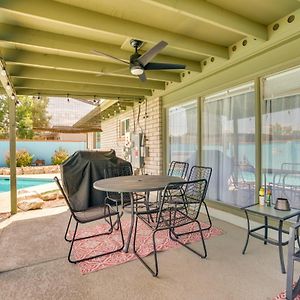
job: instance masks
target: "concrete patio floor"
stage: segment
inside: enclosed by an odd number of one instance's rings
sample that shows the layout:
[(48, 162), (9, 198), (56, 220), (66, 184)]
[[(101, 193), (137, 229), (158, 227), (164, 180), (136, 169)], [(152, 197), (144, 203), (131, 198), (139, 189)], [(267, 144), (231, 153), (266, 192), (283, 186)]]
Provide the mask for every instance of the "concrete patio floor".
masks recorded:
[[(22, 213), (0, 224), (0, 299), (115, 299), (219, 299), (246, 300), (273, 299), (281, 290), (285, 289), (285, 275), (281, 274), (277, 247), (264, 245), (256, 239), (251, 239), (246, 256), (241, 254), (246, 235), (246, 230), (220, 220), (213, 219), (214, 226), (222, 228), (224, 232), (223, 236), (214, 237), (206, 241), (208, 252), (208, 258), (203, 260), (184, 248), (174, 249), (160, 253), (158, 257), (160, 268), (159, 278), (153, 278), (138, 260), (85, 275), (81, 275), (78, 266), (68, 263), (67, 258), (69, 244), (64, 241), (63, 236), (69, 214), (65, 207), (54, 209)], [(297, 265), (296, 274), (300, 273)], [(285, 258), (287, 252), (285, 248)], [(17, 219), (11, 222), (13, 218)]]

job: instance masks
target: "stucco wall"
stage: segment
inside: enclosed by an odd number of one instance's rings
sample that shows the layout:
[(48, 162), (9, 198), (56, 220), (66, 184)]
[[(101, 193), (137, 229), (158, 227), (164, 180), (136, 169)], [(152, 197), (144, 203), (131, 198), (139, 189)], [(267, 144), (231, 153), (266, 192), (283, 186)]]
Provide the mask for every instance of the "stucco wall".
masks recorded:
[[(142, 104), (137, 103), (131, 108), (127, 108), (127, 111), (115, 117), (102, 122), (101, 127), (103, 131), (101, 134), (101, 149), (115, 149), (118, 156), (124, 158), (123, 148), (124, 146), (125, 138), (119, 136), (119, 122), (127, 118), (130, 118), (130, 131), (138, 133), (144, 132), (146, 139), (145, 147), (149, 147), (149, 156), (145, 158), (144, 174), (161, 174), (162, 172), (163, 161), (162, 144), (162, 102), (160, 98), (156, 98), (147, 102), (147, 105), (144, 101)], [(147, 116), (144, 114), (147, 110)], [(139, 104), (140, 106), (140, 114), (139, 111)]]
[[(37, 159), (45, 160), (46, 165), (51, 165), (51, 158), (56, 150), (60, 148), (66, 149), (71, 156), (75, 151), (82, 150), (86, 149), (86, 142), (74, 142), (52, 141), (17, 141), (16, 146), (17, 150), (26, 149), (30, 154), (34, 156), (33, 161)], [(6, 166), (5, 159), (6, 156), (9, 152), (9, 140), (2, 140), (0, 143), (0, 167)]]

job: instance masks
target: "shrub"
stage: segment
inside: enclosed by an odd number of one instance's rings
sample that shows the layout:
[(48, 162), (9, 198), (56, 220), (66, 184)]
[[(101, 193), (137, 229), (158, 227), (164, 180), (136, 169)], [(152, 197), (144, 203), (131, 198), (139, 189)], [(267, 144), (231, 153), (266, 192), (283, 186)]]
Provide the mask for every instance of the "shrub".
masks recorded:
[[(30, 154), (26, 149), (16, 150), (16, 166), (18, 167), (22, 167), (29, 166), (32, 164), (33, 156), (34, 155), (30, 155)], [(10, 157), (8, 153), (6, 156), (6, 163), (9, 167), (10, 165)]]
[(56, 165), (60, 165), (61, 164), (67, 159), (69, 155), (68, 151), (60, 147), (59, 149), (55, 150), (55, 151), (52, 157), (51, 156), (52, 164)]

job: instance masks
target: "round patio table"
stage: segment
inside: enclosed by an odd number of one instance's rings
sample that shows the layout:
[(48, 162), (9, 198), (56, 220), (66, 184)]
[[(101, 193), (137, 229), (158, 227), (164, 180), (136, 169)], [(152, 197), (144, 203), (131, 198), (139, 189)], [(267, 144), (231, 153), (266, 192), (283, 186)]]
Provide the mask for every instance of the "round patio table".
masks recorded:
[(163, 190), (167, 184), (172, 183), (184, 182), (184, 179), (180, 177), (169, 176), (159, 175), (139, 175), (137, 176), (123, 176), (115, 177), (99, 180), (93, 183), (93, 187), (98, 190), (110, 192), (130, 193), (131, 205), (131, 223), (130, 227), (127, 241), (124, 248), (124, 252), (128, 252), (128, 250), (133, 229), (135, 216), (134, 211), (134, 198), (132, 193), (139, 192), (145, 192), (148, 199), (150, 191), (156, 191)]

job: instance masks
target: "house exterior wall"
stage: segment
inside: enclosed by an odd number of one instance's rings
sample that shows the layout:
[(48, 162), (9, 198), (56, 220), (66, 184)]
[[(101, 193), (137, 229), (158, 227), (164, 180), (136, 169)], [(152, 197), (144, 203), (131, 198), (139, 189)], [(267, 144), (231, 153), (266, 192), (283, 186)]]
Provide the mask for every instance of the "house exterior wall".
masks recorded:
[[(161, 98), (156, 98), (140, 104), (136, 103), (133, 107), (128, 108), (125, 112), (107, 120), (102, 121), (101, 125), (102, 131), (100, 140), (101, 150), (114, 149), (118, 157), (126, 158), (123, 151), (125, 143), (125, 136), (120, 136), (119, 124), (124, 119), (129, 118), (130, 132), (141, 133), (145, 133), (145, 146), (148, 147), (148, 155), (144, 160), (144, 168), (136, 170), (136, 172), (157, 175), (163, 173), (163, 159), (162, 136), (163, 125), (162, 118), (162, 102)], [(138, 111), (140, 106), (140, 112)]]

